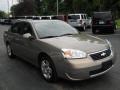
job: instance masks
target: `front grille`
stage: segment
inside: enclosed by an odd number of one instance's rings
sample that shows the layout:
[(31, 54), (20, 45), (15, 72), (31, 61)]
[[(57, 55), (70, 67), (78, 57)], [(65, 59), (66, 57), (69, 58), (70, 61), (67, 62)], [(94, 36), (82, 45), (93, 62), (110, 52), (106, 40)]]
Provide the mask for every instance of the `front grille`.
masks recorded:
[(103, 51), (93, 54), (89, 55), (91, 56), (93, 60), (99, 60), (107, 57), (111, 55), (111, 51), (112, 50), (108, 49), (104, 51)]
[(102, 68), (97, 70), (92, 71), (88, 74), (93, 75), (94, 75), (105, 71), (110, 68), (113, 64), (113, 62), (111, 61), (106, 61), (108, 62), (105, 62), (102, 64)]

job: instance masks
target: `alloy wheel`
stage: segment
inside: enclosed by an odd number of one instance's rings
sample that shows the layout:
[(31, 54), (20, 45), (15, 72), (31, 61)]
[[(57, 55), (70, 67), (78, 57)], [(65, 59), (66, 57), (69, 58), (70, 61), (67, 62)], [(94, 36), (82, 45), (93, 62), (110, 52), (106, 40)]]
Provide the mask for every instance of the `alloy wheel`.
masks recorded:
[(46, 60), (42, 60), (41, 65), (41, 70), (43, 75), (45, 79), (51, 79), (52, 75), (52, 68), (50, 67), (50, 63)]

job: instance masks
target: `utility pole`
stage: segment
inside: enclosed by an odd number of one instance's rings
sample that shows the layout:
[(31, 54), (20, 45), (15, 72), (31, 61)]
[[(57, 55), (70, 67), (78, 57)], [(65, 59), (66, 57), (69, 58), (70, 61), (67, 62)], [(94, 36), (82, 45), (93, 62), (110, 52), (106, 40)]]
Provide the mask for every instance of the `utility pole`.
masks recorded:
[(9, 6), (10, 8), (9, 4), (9, 0), (7, 0), (8, 10), (8, 18), (9, 16), (9, 11), (10, 13), (9, 9), (10, 10)]
[[(13, 18), (14, 16), (14, 11), (13, 9), (12, 16)], [(12, 7), (14, 5), (13, 0), (12, 1)]]
[(57, 16), (59, 13), (59, 1), (57, 0)]
[(60, 3), (59, 2), (59, 0), (55, 1), (57, 2), (57, 15), (59, 15), (59, 4), (61, 3), (65, 2), (63, 1), (65, 0), (61, 0)]

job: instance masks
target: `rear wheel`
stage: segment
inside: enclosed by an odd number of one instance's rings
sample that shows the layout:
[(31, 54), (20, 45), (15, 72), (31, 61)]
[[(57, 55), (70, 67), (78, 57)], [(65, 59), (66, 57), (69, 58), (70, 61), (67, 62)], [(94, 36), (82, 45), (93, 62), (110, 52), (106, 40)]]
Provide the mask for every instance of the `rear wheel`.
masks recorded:
[(86, 29), (86, 25), (84, 24), (82, 28), (84, 32)]
[(114, 29), (110, 31), (112, 32), (110, 33), (113, 33), (114, 35), (115, 31)]
[(45, 55), (41, 57), (40, 69), (41, 73), (41, 74), (46, 81), (53, 82), (57, 80), (57, 75), (56, 70), (52, 61), (47, 55)]

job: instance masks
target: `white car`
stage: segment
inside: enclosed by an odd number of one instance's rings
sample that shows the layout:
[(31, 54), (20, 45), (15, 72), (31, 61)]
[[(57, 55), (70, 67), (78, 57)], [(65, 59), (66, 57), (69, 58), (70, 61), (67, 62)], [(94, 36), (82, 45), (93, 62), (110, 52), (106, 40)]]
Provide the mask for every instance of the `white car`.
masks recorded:
[(90, 17), (88, 17), (88, 26), (91, 27), (92, 25), (92, 18)]
[(86, 30), (86, 26), (87, 28), (89, 24), (88, 20), (89, 22), (87, 14), (83, 14), (85, 13), (81, 14), (83, 13), (79, 14), (68, 14), (68, 23), (72, 26), (78, 28), (83, 28), (81, 29)]

